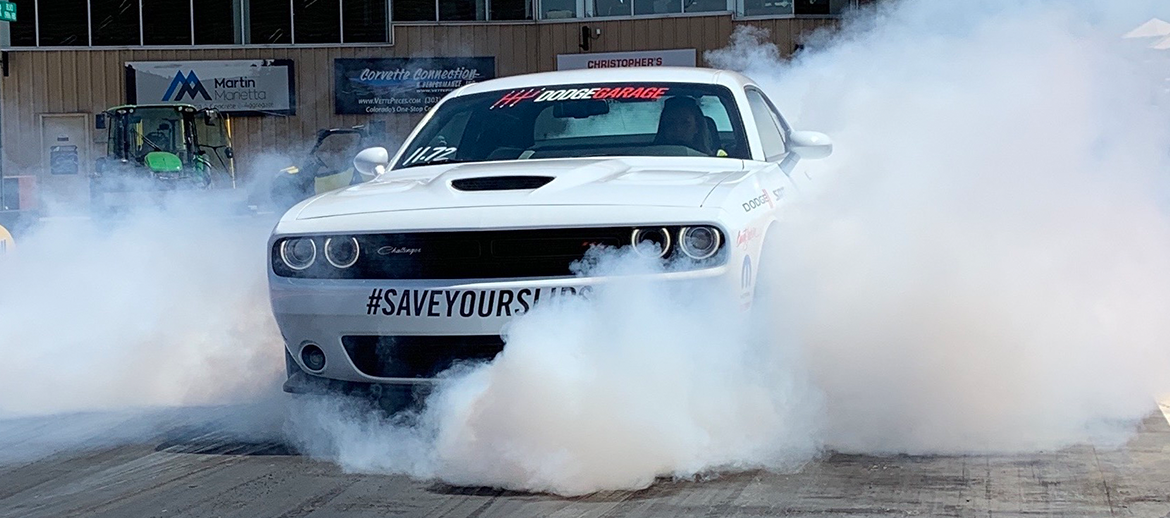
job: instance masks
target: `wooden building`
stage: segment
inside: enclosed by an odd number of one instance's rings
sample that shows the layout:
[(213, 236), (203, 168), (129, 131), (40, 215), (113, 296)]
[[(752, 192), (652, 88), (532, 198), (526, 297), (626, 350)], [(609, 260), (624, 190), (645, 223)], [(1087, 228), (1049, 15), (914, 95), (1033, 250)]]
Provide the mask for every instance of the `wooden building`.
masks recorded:
[[(19, 185), (34, 185), (42, 193), (74, 200), (82, 209), (88, 176), (96, 158), (105, 154), (105, 131), (95, 129), (95, 114), (128, 101), (127, 62), (193, 62), (209, 60), (287, 60), (292, 63), (291, 92), (295, 99), (295, 114), (232, 115), (232, 131), (240, 178), (257, 173), (259, 156), (303, 153), (319, 129), (364, 124), (376, 119), (383, 121), (391, 137), (401, 138), (421, 118), (421, 114), (360, 115), (336, 113), (334, 60), (339, 58), (442, 57), (494, 57), (496, 77), (557, 69), (557, 55), (580, 53), (601, 53), (694, 48), (698, 66), (705, 66), (702, 53), (726, 46), (736, 26), (748, 24), (766, 29), (781, 52), (791, 53), (805, 33), (837, 22), (838, 16), (746, 16), (726, 11), (599, 18), (448, 21), (388, 22), (383, 42), (319, 44), (255, 43), (194, 45), (93, 45), (102, 34), (91, 19), (87, 41), (48, 42), (44, 32), (13, 24), (0, 79), (0, 152), (3, 175), (26, 177)], [(76, 147), (76, 171), (70, 175), (50, 172), (51, 153), (63, 145)], [(137, 43), (150, 43), (152, 27), (140, 11)], [(36, 14), (42, 25), (46, 23), (41, 13), (47, 0), (25, 0), (22, 4), (35, 4), (18, 15)], [(551, 12), (545, 7), (533, 7), (529, 0), (527, 17)], [(188, 42), (199, 42), (194, 22)], [(228, 35), (239, 42), (249, 37)]]

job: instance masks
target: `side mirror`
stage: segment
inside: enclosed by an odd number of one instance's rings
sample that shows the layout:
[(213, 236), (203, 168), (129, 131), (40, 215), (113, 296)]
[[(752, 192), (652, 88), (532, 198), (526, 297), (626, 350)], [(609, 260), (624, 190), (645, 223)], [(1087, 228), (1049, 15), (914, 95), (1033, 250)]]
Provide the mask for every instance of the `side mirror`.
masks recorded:
[(95, 129), (106, 129), (106, 116), (103, 112), (95, 115)]
[(790, 134), (790, 145), (793, 152), (805, 159), (821, 159), (830, 156), (833, 151), (833, 145), (829, 137), (823, 133), (808, 131), (795, 131)]
[(388, 168), (391, 157), (387, 149), (382, 147), (371, 147), (363, 150), (357, 154), (353, 162), (356, 169), (363, 174), (367, 176), (373, 176), (381, 174)]

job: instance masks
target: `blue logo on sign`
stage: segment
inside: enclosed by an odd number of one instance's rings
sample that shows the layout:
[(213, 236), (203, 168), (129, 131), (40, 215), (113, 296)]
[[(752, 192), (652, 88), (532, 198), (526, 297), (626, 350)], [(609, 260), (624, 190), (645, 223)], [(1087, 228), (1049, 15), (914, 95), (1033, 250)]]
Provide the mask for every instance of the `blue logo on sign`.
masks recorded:
[(746, 290), (751, 285), (752, 279), (752, 267), (750, 259), (750, 256), (745, 255), (741, 273), (741, 287)]
[[(191, 99), (195, 99), (197, 94), (201, 96), (205, 100), (210, 101), (211, 97), (193, 70), (186, 76), (179, 70), (162, 99), (162, 101), (181, 101), (186, 93)], [(172, 94), (176, 94), (173, 99)]]

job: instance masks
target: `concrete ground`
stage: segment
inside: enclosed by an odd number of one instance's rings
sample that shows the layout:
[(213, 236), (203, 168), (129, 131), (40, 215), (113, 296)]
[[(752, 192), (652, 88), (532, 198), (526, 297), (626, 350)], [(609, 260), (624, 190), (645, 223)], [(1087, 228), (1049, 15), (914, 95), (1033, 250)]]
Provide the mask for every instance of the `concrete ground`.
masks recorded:
[[(1120, 449), (1105, 450), (1087, 446), (1019, 456), (891, 457), (832, 455), (793, 474), (784, 475), (758, 471), (725, 475), (698, 481), (660, 481), (645, 491), (607, 492), (574, 499), (485, 488), (463, 488), (398, 476), (345, 474), (333, 463), (298, 456), (279, 442), (240, 442), (220, 431), (162, 433), (156, 440), (0, 462), (0, 517), (355, 517), (394, 516), (493, 517), (708, 516), (980, 516), (1133, 516), (1170, 517), (1170, 426), (1162, 413), (1152, 412), (1137, 435)], [(25, 430), (25, 445), (52, 431), (43, 423)]]

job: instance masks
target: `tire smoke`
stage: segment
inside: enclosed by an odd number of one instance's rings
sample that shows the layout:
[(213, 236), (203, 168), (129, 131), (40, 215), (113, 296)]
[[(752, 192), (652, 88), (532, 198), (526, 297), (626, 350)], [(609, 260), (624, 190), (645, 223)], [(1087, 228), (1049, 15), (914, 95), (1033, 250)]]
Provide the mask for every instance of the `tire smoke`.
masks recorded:
[(484, 485), (568, 495), (647, 487), (659, 476), (684, 478), (713, 471), (764, 468), (783, 470), (797, 469), (818, 451), (816, 398), (802, 373), (798, 351), (777, 347), (763, 326), (753, 326), (746, 314), (739, 313), (733, 294), (707, 281), (675, 281), (667, 285), (647, 278), (663, 269), (631, 252), (605, 251), (593, 257), (586, 275), (620, 275), (620, 281), (597, 285), (590, 296), (543, 302), (507, 328), (507, 348), (490, 363), (452, 369), (416, 418), (388, 424), (369, 414), (367, 409), (314, 400), (295, 411), (292, 430), (306, 452), (337, 459), (346, 469), (368, 472), (401, 472), (463, 485)]
[(786, 311), (775, 316), (788, 322), (808, 355), (815, 385), (826, 395), (825, 443), (829, 448), (866, 453), (957, 453), (1058, 448), (1080, 440), (1121, 441), (1170, 383), (1170, 228), (1166, 206), (1170, 118), (1165, 87), (1170, 54), (1158, 55), (1120, 36), (1155, 13), (1132, 2), (1104, 14), (1087, 2), (986, 2), (964, 5), (914, 0), (893, 3), (847, 24), (842, 33), (813, 39), (809, 49), (789, 64), (770, 61), (760, 31), (739, 31), (735, 45), (707, 56), (718, 66), (740, 69), (762, 82), (798, 128), (821, 130), (834, 137), (838, 150), (815, 181), (820, 197), (791, 214), (781, 225), (774, 291)]
[[(815, 37), (789, 62), (758, 29), (739, 29), (730, 46), (705, 56), (712, 65), (741, 70), (762, 83), (796, 128), (823, 131), (835, 139), (836, 154), (813, 167), (806, 199), (787, 208), (762, 269), (765, 301), (750, 316), (737, 313), (734, 298), (703, 282), (662, 284), (644, 279), (658, 268), (624, 252), (601, 253), (583, 273), (623, 275), (621, 282), (601, 286), (589, 297), (542, 304), (510, 325), (506, 350), (491, 362), (449, 370), (420, 412), (387, 421), (352, 401), (310, 399), (293, 403), (286, 431), (302, 450), (356, 471), (401, 473), (453, 483), (572, 495), (647, 487), (660, 477), (684, 477), (745, 469), (795, 470), (827, 450), (877, 454), (982, 453), (1060, 448), (1083, 440), (1116, 445), (1155, 407), (1154, 396), (1170, 387), (1170, 220), (1166, 219), (1170, 142), (1165, 57), (1120, 35), (1166, 9), (1152, 2), (1029, 1), (952, 2), (905, 0), (882, 3)], [(10, 416), (109, 411), (65, 442), (107, 438), (127, 408), (236, 402), (276, 391), (283, 367), (279, 334), (272, 322), (263, 275), (269, 224), (242, 225), (192, 218), (177, 227), (174, 214), (145, 213), (109, 228), (86, 222), (49, 222), (0, 263), (0, 353), (11, 365), (0, 381), (0, 443), (28, 446), (41, 434)], [(146, 419), (127, 429), (130, 437), (156, 433), (159, 421)]]
[(0, 409), (12, 414), (41, 414), (76, 411), (119, 410), (142, 406), (217, 403), (222, 397), (274, 387), (282, 370), (280, 338), (269, 309), (264, 274), (265, 242), (270, 226), (256, 221), (144, 211), (111, 225), (89, 220), (55, 220), (46, 222), (20, 242), (17, 251), (0, 262), (0, 355), (8, 359), (10, 374), (0, 378)]
[[(1170, 374), (1170, 232), (1165, 207), (1170, 136), (1165, 87), (1147, 50), (1119, 37), (1164, 7), (1133, 3), (1103, 12), (1099, 3), (1058, 1), (953, 3), (911, 0), (886, 2), (807, 42), (806, 50), (786, 63), (760, 30), (741, 28), (730, 46), (706, 57), (715, 66), (742, 70), (763, 84), (796, 128), (823, 131), (835, 139), (837, 154), (816, 165), (804, 199), (782, 217), (761, 283), (767, 302), (750, 322), (730, 311), (718, 292), (625, 281), (590, 298), (537, 307), (508, 329), (507, 349), (492, 362), (450, 371), (419, 415), (390, 423), (338, 402), (309, 401), (295, 409), (289, 430), (307, 452), (339, 461), (347, 471), (403, 473), (455, 483), (577, 495), (603, 490), (645, 488), (657, 478), (756, 468), (792, 471), (827, 450), (863, 453), (986, 453), (1058, 448), (1082, 441), (1117, 445), (1151, 411)], [(647, 271), (645, 264), (616, 253), (596, 264), (612, 271)]]
[[(265, 244), (275, 216), (238, 216), (199, 195), (175, 195), (157, 206), (141, 205), (114, 217), (47, 217), (19, 237), (16, 249), (0, 257), (0, 357), (6, 358), (5, 375), (0, 377), (0, 451), (0, 463), (29, 461), (52, 454), (148, 440), (179, 424), (193, 426), (218, 413), (195, 409), (200, 405), (273, 405), (256, 401), (278, 394), (283, 368), (281, 337), (271, 314), (264, 271), (267, 255)], [(256, 412), (227, 412), (242, 429)], [(69, 209), (56, 200), (49, 200), (49, 208)]]

